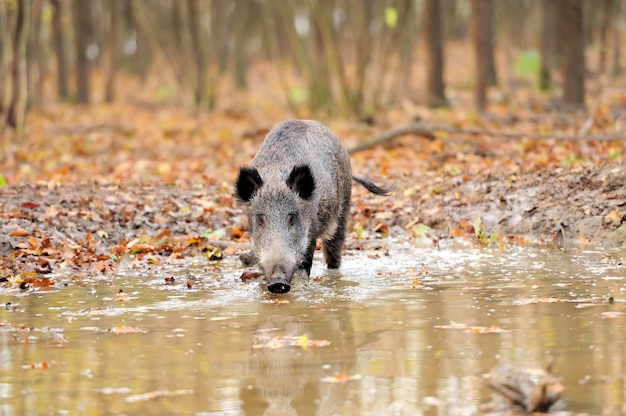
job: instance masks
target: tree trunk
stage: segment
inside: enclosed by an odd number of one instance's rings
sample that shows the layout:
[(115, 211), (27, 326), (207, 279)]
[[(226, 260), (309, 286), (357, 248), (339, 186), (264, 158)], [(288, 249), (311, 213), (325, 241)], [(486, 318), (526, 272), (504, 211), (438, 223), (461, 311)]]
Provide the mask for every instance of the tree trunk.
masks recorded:
[[(309, 13), (309, 18), (312, 34), (309, 35), (312, 41), (310, 61), (314, 70), (308, 78), (308, 93), (309, 107), (313, 113), (317, 113), (324, 112), (331, 113), (333, 105), (333, 95), (331, 87), (331, 67), (337, 68), (340, 65), (333, 65), (332, 58), (332, 54), (327, 53), (327, 39), (325, 39), (324, 32), (329, 32), (328, 28), (332, 23), (332, 2), (325, 2), (319, 3), (311, 1), (311, 7)], [(329, 34), (326, 38), (332, 38)]]
[(498, 85), (498, 81), (494, 56), (494, 42), (493, 29), (494, 3), (490, 0), (483, 0), (486, 4), (484, 7), (484, 12), (486, 15), (484, 18), (483, 29), (485, 32), (484, 36), (485, 44), (485, 53), (484, 57), (487, 68), (487, 86), (494, 86)]
[(56, 57), (57, 92), (60, 99), (65, 100), (69, 97), (68, 86), (68, 60), (65, 45), (65, 33), (63, 29), (63, 13), (64, 11), (63, 2), (59, 0), (52, 0), (52, 4), (54, 8), (54, 13), (52, 19), (53, 45)]
[[(226, 2), (220, 1), (213, 1), (211, 4), (210, 19), (211, 17), (211, 32), (210, 36), (213, 45), (212, 49), (213, 53), (211, 60), (216, 63), (217, 71), (220, 75), (226, 70), (227, 62), (229, 55), (228, 47), (229, 41), (229, 37), (233, 22), (229, 21), (229, 10), (232, 6), (230, 1)], [(235, 17), (240, 19), (240, 16)]]
[(426, 0), (424, 4), (424, 9), (422, 15), (422, 24), (424, 32), (425, 59), (426, 67), (426, 104), (430, 107), (434, 107), (443, 106), (447, 104), (444, 92), (444, 82), (443, 78), (444, 68), (440, 7), (439, 0)]
[(555, 65), (556, 42), (555, 41), (558, 37), (558, 27), (559, 17), (557, 11), (557, 0), (542, 0), (542, 6), (540, 48), (540, 63), (539, 84), (540, 90), (548, 90), (551, 86), (551, 72)]
[(600, 29), (600, 36), (599, 43), (600, 49), (598, 67), (598, 73), (603, 74), (606, 70), (606, 60), (608, 45), (609, 34), (613, 24), (613, 14), (615, 10), (615, 5), (613, 0), (602, 0), (602, 19)]
[[(398, 73), (393, 90), (386, 94), (391, 97), (395, 94), (399, 98), (410, 97), (413, 85), (411, 81), (412, 69), (414, 65), (414, 53), (413, 46), (415, 29), (419, 24), (414, 17), (415, 15), (415, 3), (411, 0), (402, 0), (399, 5), (400, 15), (405, 17), (399, 20), (398, 28), (399, 32), (397, 36), (398, 40), (397, 53), (400, 59)], [(384, 85), (381, 81), (381, 91)]]
[(26, 105), (27, 109), (40, 105), (42, 93), (42, 80), (45, 70), (45, 52), (41, 46), (41, 35), (40, 31), (42, 24), (42, 0), (31, 0), (31, 22), (28, 34), (26, 59), (27, 63), (27, 90)]
[[(611, 75), (614, 77), (618, 76), (621, 72), (621, 68), (620, 59), (621, 55), (620, 50), (620, 30), (617, 24), (614, 24), (612, 28), (612, 36), (613, 40), (612, 45), (612, 62)], [(624, 11), (622, 9), (621, 1), (617, 1), (615, 13), (620, 17), (624, 15)]]
[(91, 36), (91, 2), (83, 0), (73, 0), (72, 5), (72, 16), (74, 31), (74, 37), (76, 56), (76, 101), (83, 104), (90, 102), (89, 73), (89, 63), (87, 55), (87, 50)]
[(578, 107), (584, 106), (584, 86), (585, 64), (584, 48), (583, 27), (583, 0), (562, 0), (562, 14), (563, 18), (561, 35), (562, 33), (561, 43), (563, 52), (562, 67), (562, 71), (564, 76), (563, 97), (563, 103), (569, 106)]
[(198, 0), (187, 0), (188, 21), (192, 44), (193, 55), (196, 71), (195, 98), (195, 102), (198, 107), (202, 107), (206, 106), (211, 107), (212, 103), (207, 100), (207, 77), (208, 73), (207, 62), (207, 53), (203, 44), (200, 23), (200, 13)]
[(106, 84), (105, 89), (105, 101), (109, 103), (113, 102), (115, 97), (114, 86), (115, 88), (115, 80), (117, 72), (120, 52), (120, 47), (119, 43), (120, 33), (119, 23), (122, 18), (122, 5), (120, 0), (109, 0), (108, 3), (110, 7), (110, 20), (109, 35), (107, 41), (107, 46), (109, 54), (109, 64)]
[(247, 72), (249, 65), (249, 58), (247, 48), (250, 33), (254, 24), (255, 16), (255, 10), (259, 9), (255, 1), (247, 0), (236, 0), (235, 11), (236, 18), (234, 24), (234, 49), (233, 53), (234, 65), (234, 80), (236, 88), (242, 90), (247, 87)]
[(489, 0), (472, 0), (471, 5), (471, 35), (474, 49), (475, 61), (475, 96), (474, 94), (475, 105), (478, 111), (482, 111), (486, 108), (487, 102), (487, 87), (489, 83), (489, 70), (487, 65), (489, 49), (489, 43), (487, 39), (488, 33), (484, 28), (488, 25), (489, 15), (488, 10), (489, 4)]
[(188, 31), (186, 24), (186, 10), (185, 3), (178, 0), (171, 0), (172, 13), (171, 14), (171, 31), (173, 46), (170, 50), (175, 51), (172, 55), (176, 57), (172, 61), (177, 73), (180, 74), (182, 79), (190, 80), (194, 77), (188, 74), (193, 71), (189, 71), (188, 59), (191, 55), (190, 50)]
[[(2, 116), (5, 110), (5, 103), (7, 88), (7, 83), (8, 77), (6, 71), (8, 64), (8, 59), (10, 36), (10, 30), (5, 30), (0, 32), (0, 116)], [(0, 2), (0, 27), (8, 27), (8, 23), (7, 2)]]
[(7, 111), (6, 126), (15, 129), (24, 125), (26, 90), (26, 77), (27, 67), (26, 59), (27, 37), (30, 21), (30, 0), (19, 0), (17, 3), (17, 10), (16, 23), (13, 40), (13, 58), (11, 66), (11, 100)]

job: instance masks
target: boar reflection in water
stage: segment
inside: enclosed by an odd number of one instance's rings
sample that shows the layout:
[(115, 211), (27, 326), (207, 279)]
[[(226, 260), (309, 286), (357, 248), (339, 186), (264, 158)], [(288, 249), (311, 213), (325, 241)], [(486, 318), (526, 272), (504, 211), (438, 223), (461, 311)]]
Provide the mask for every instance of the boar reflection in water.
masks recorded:
[(329, 268), (339, 268), (350, 208), (352, 179), (373, 193), (380, 195), (389, 195), (395, 187), (382, 188), (367, 180), (352, 175), (348, 153), (339, 140), (327, 127), (317, 121), (297, 120), (288, 120), (279, 124), (271, 130), (249, 166), (241, 168), (235, 186), (235, 195), (246, 211), (251, 235), (253, 258), (259, 264), (271, 293), (285, 293), (290, 291), (294, 276), (309, 277), (316, 241), (320, 237), (325, 260)]
[[(350, 386), (349, 382), (330, 383), (324, 380), (337, 374), (353, 375), (356, 369), (356, 348), (350, 311), (346, 308), (331, 312), (326, 310), (322, 313), (287, 315), (283, 314), (270, 316), (260, 325), (252, 341), (252, 347), (248, 362), (249, 375), (255, 388), (242, 390), (242, 398), (249, 408), (260, 403), (267, 406), (263, 411), (263, 415), (333, 415), (346, 403)], [(274, 348), (270, 346), (273, 338), (296, 339), (304, 335), (311, 340), (322, 340), (329, 341), (322, 346), (305, 348), (297, 345), (286, 345)], [(254, 414), (262, 413), (259, 408)]]

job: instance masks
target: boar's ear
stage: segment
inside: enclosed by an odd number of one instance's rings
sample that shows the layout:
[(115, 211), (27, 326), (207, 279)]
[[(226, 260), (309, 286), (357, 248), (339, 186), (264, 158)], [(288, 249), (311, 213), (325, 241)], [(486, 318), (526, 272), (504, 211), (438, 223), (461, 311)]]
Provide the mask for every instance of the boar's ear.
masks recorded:
[(241, 168), (236, 182), (236, 187), (234, 196), (241, 202), (248, 202), (259, 188), (263, 185), (263, 181), (258, 172), (255, 168), (245, 167)]
[(292, 189), (299, 194), (300, 197), (306, 200), (310, 199), (315, 188), (315, 181), (308, 165), (301, 165), (293, 168), (287, 181), (287, 185)]

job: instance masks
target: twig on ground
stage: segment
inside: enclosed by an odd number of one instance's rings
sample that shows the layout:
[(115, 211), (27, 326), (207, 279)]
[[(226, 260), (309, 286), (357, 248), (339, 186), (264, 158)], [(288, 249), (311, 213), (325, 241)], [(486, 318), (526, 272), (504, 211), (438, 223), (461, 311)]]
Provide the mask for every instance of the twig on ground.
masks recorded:
[[(367, 140), (366, 140), (347, 150), (350, 153), (355, 153), (378, 145), (384, 143), (401, 136), (412, 134), (420, 136), (431, 140), (435, 140), (438, 132), (458, 135), (487, 136), (495, 136), (507, 140), (522, 139), (543, 140), (572, 141), (604, 141), (626, 139), (626, 132), (618, 132), (589, 135), (576, 135), (546, 134), (526, 132), (509, 132), (476, 128), (458, 128), (442, 125), (430, 125), (418, 122), (384, 131)], [(449, 141), (463, 141), (463, 139), (455, 139)]]

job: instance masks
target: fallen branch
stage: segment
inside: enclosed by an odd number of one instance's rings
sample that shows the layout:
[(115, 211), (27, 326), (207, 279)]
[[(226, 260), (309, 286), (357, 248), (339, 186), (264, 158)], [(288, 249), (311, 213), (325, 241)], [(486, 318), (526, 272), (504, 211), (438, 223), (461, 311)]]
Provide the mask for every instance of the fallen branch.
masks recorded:
[(574, 141), (578, 140), (601, 141), (626, 139), (626, 132), (619, 132), (591, 135), (573, 135), (547, 134), (524, 132), (510, 132), (498, 131), (475, 128), (457, 128), (440, 125), (433, 125), (429, 127), (424, 127), (431, 131), (435, 131), (456, 134), (478, 135), (489, 136), (498, 136), (507, 139), (518, 139), (525, 138), (537, 140), (546, 140), (550, 139), (562, 141)]
[[(509, 132), (476, 128), (458, 128), (442, 125), (429, 125), (422, 123), (412, 123), (405, 126), (388, 130), (358, 144), (347, 151), (350, 153), (355, 153), (378, 145), (404, 135), (414, 134), (434, 141), (437, 137), (436, 132), (460, 135), (485, 136), (495, 136), (506, 140), (521, 139), (569, 141), (605, 141), (626, 139), (626, 132), (619, 132), (591, 135), (573, 135), (547, 134), (524, 132)], [(463, 141), (463, 139), (448, 140), (451, 141)]]
[(56, 125), (44, 127), (43, 131), (48, 134), (57, 135), (75, 134), (82, 135), (97, 132), (111, 131), (126, 134), (130, 134), (133, 130), (133, 128), (129, 126), (104, 123), (88, 125), (82, 125), (60, 126)]
[(385, 131), (375, 136), (368, 140), (364, 141), (349, 149), (348, 150), (349, 153), (353, 153), (367, 149), (401, 136), (412, 134), (418, 135), (426, 138), (430, 140), (435, 140), (436, 138), (431, 129), (430, 129), (421, 123), (412, 123), (405, 126)]

